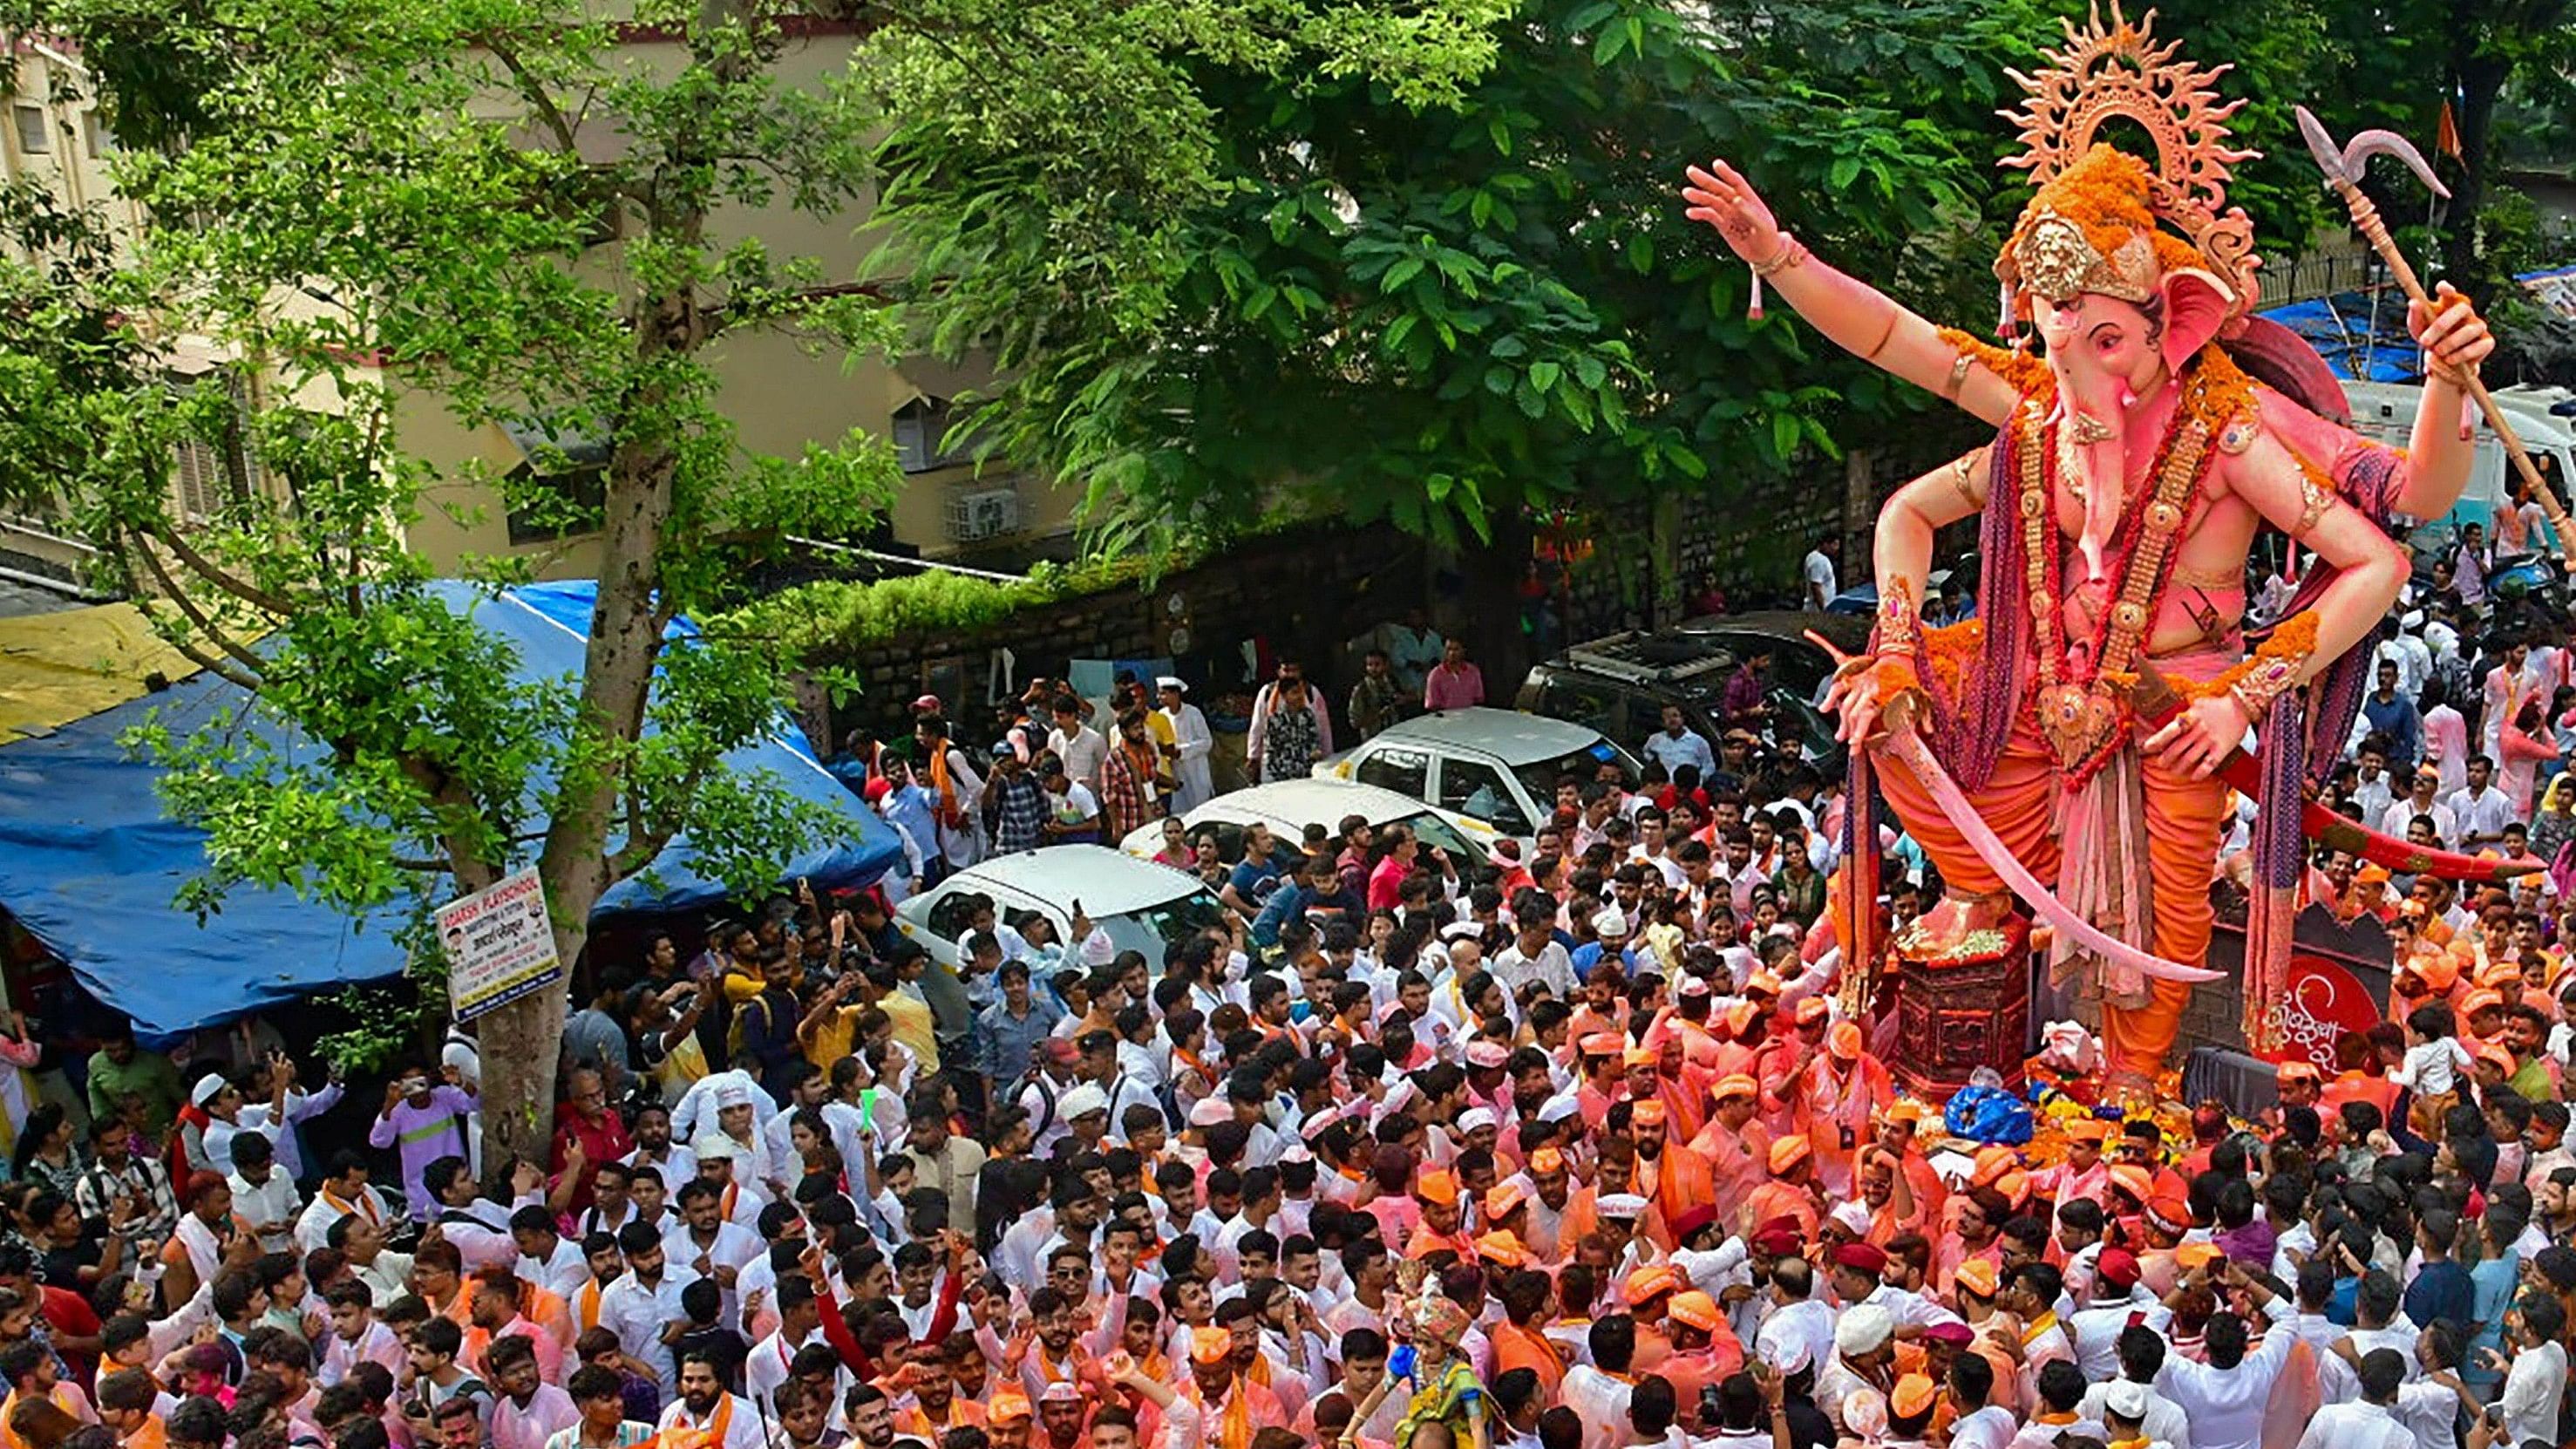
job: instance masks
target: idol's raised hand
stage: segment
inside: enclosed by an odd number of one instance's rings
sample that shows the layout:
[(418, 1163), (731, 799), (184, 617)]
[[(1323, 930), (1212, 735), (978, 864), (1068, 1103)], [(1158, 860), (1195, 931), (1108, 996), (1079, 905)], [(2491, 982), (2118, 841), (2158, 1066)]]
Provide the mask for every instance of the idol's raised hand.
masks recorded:
[(1786, 240), (1773, 214), (1746, 179), (1722, 159), (1713, 159), (1705, 169), (1695, 166), (1687, 168), (1687, 183), (1680, 194), (1688, 205), (1686, 216), (1717, 228), (1735, 254), (1750, 264), (1768, 263), (1776, 257)]

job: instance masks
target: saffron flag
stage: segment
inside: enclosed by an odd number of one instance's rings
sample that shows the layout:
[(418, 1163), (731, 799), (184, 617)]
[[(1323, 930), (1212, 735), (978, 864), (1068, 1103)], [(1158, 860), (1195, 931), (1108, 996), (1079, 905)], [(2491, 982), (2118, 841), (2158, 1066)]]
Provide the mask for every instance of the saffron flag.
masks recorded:
[(2456, 160), (2465, 161), (2455, 114), (2451, 101), (2446, 97), (2443, 101), (2438, 122), (2436, 142), (2437, 152), (2447, 155)]

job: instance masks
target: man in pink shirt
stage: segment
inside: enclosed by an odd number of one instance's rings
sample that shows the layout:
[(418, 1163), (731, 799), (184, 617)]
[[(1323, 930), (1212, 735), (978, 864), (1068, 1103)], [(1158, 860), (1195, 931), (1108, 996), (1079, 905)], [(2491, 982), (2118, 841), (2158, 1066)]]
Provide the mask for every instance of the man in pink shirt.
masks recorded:
[(1485, 701), (1485, 691), (1479, 667), (1467, 660), (1464, 642), (1453, 638), (1444, 642), (1442, 662), (1428, 672), (1425, 681), (1425, 709), (1436, 711), (1481, 706)]

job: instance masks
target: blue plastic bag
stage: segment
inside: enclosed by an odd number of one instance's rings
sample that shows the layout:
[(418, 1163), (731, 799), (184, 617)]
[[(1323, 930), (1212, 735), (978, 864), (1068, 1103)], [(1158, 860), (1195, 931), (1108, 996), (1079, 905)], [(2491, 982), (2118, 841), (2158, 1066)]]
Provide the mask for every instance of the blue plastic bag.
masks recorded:
[(2021, 1145), (2031, 1141), (2035, 1130), (2033, 1109), (2026, 1100), (1999, 1088), (1972, 1085), (1961, 1089), (1945, 1105), (1943, 1116), (1945, 1126), (1951, 1136), (1989, 1144)]

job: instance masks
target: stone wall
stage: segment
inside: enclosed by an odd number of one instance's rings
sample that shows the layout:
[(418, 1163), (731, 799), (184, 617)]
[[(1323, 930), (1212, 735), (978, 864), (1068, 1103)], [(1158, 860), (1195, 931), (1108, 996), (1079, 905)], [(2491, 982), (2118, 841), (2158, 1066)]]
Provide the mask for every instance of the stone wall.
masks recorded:
[[(1675, 545), (1684, 598), (1696, 595), (1704, 579), (1714, 576), (1737, 610), (1798, 606), (1798, 565), (1818, 537), (1841, 528), (1847, 535), (1841, 582), (1847, 589), (1865, 578), (1869, 517), (1846, 518), (1846, 465), (1820, 458), (1794, 478), (1758, 484), (1742, 496), (1725, 499), (1687, 497), (1680, 505)], [(1639, 506), (1607, 511), (1595, 528), (1592, 556), (1570, 568), (1561, 598), (1565, 639), (1587, 639), (1647, 624), (1654, 590), (1650, 549), (1612, 544), (1652, 538), (1651, 509)], [(1871, 511), (1906, 481), (1977, 444), (1982, 427), (1944, 416), (1934, 419), (1908, 442), (1865, 455)], [(1936, 558), (1945, 563), (1975, 542), (1971, 529), (1948, 530), (1936, 546)]]
[[(1249, 692), (1244, 646), (1253, 645), (1263, 664), (1292, 649), (1324, 685), (1336, 716), (1360, 661), (1345, 647), (1352, 638), (1421, 606), (1444, 631), (1488, 640), (1478, 657), (1495, 703), (1508, 703), (1528, 659), (1502, 656), (1477, 610), (1509, 606), (1472, 584), (1519, 577), (1521, 562), (1489, 553), (1434, 562), (1419, 542), (1385, 526), (1356, 529), (1320, 524), (1253, 540), (1224, 558), (1168, 575), (1149, 589), (1124, 588), (1031, 609), (998, 627), (960, 638), (901, 640), (828, 662), (855, 668), (867, 691), (838, 710), (811, 691), (800, 714), (819, 745), (852, 727), (908, 729), (908, 704), (924, 692), (940, 696), (969, 743), (985, 742), (998, 694), (1040, 674), (1061, 678), (1070, 659), (1146, 660), (1170, 657), (1212, 719), (1229, 713), (1228, 695)], [(1845, 526), (1846, 465), (1821, 459), (1799, 477), (1762, 484), (1740, 497), (1682, 499), (1670, 537), (1686, 595), (1713, 574), (1738, 609), (1795, 605), (1798, 563), (1817, 536)], [(1644, 623), (1654, 591), (1654, 510), (1638, 505), (1593, 512), (1590, 556), (1570, 570), (1555, 597), (1555, 643), (1591, 638)], [(1867, 459), (1872, 507), (1902, 482), (1977, 440), (1947, 420)], [(1974, 541), (1942, 539), (1944, 560)], [(1516, 646), (1527, 643), (1508, 626), (1498, 636)]]

